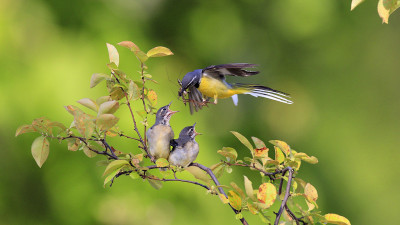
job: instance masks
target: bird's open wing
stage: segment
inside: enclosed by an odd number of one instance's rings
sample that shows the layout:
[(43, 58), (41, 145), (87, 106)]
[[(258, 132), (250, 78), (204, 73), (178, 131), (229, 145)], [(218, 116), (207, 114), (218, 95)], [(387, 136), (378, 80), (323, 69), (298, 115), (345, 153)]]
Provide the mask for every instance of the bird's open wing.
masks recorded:
[(242, 76), (242, 77), (255, 75), (259, 73), (259, 71), (249, 71), (244, 69), (247, 68), (254, 68), (258, 65), (255, 64), (241, 63), (234, 63), (230, 64), (226, 64), (216, 65), (210, 66), (204, 69), (203, 68), (203, 73), (208, 74), (206, 75), (212, 76), (216, 78), (223, 79), (225, 75), (238, 76)]
[(202, 109), (203, 105), (203, 97), (201, 93), (196, 87), (192, 86), (191, 85), (188, 89), (189, 106), (191, 114), (193, 114), (195, 110), (196, 112), (201, 109)]

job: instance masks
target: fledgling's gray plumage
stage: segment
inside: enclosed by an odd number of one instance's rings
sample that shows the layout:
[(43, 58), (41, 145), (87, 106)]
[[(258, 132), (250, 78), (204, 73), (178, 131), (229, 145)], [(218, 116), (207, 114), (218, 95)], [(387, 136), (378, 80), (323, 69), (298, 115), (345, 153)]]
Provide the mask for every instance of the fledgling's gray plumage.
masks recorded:
[(149, 152), (155, 159), (162, 158), (168, 159), (170, 151), (170, 145), (171, 139), (172, 141), (174, 137), (174, 133), (169, 123), (170, 119), (173, 114), (178, 111), (171, 111), (169, 108), (172, 103), (162, 107), (157, 111), (155, 124), (146, 132), (148, 143)]
[(178, 139), (173, 140), (172, 145), (173, 145), (173, 149), (170, 154), (168, 160), (170, 164), (175, 166), (186, 167), (190, 164), (196, 159), (199, 152), (199, 146), (194, 137), (200, 134), (195, 131), (195, 123), (194, 125), (183, 128), (180, 134)]

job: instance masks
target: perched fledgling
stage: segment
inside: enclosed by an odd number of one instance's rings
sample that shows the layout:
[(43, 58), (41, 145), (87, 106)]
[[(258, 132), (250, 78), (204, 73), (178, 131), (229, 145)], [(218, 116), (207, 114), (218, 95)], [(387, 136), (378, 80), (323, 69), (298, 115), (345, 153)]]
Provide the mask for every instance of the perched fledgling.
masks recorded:
[(190, 164), (196, 159), (199, 152), (199, 144), (195, 141), (195, 137), (200, 134), (195, 131), (195, 127), (196, 123), (194, 125), (183, 128), (179, 135), (179, 138), (172, 141), (171, 144), (173, 148), (169, 156), (168, 160), (170, 164), (175, 166), (186, 167)]
[(239, 63), (234, 63), (230, 64), (225, 64), (209, 66), (204, 69), (198, 69), (188, 73), (183, 77), (182, 81), (179, 81), (181, 88), (178, 93), (181, 97), (187, 90), (190, 111), (193, 115), (193, 110), (197, 111), (207, 104), (209, 98), (214, 98), (214, 102), (216, 105), (218, 99), (232, 97), (234, 103), (236, 106), (238, 102), (238, 98), (237, 94), (248, 94), (257, 97), (262, 97), (288, 104), (292, 104), (293, 102), (286, 98), (290, 98), (288, 94), (273, 89), (265, 86), (249, 84), (240, 84), (242, 83), (231, 84), (227, 83), (225, 77), (226, 75), (246, 77), (258, 74), (258, 71), (248, 71), (244, 68), (254, 68), (257, 64)]
[(156, 116), (156, 120), (154, 124), (146, 133), (148, 144), (149, 153), (155, 158), (153, 159), (163, 158), (168, 159), (170, 152), (170, 143), (174, 137), (174, 133), (169, 123), (171, 116), (179, 111), (173, 111), (169, 109), (172, 102), (167, 105), (162, 107), (157, 111)]

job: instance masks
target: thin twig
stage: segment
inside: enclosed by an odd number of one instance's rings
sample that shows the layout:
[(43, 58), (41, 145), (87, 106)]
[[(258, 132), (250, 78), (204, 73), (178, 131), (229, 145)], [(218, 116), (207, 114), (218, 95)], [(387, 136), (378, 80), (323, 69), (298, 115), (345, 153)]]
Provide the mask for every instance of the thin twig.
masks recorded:
[(121, 133), (119, 133), (117, 134), (121, 137), (125, 137), (126, 138), (135, 140), (140, 142), (140, 139), (139, 139), (125, 135)]
[(283, 172), (283, 170), (277, 170), (274, 172), (267, 172), (262, 169), (255, 167), (255, 165), (254, 164), (236, 163), (230, 163), (225, 161), (221, 161), (225, 164), (231, 166), (235, 166), (248, 167), (257, 170), (262, 173), (266, 176), (267, 176), (272, 180), (276, 180), (275, 175), (279, 174)]
[[(287, 207), (287, 201), (290, 195), (290, 193), (291, 183), (293, 178), (293, 174), (294, 170), (290, 167), (287, 167), (282, 171), (283, 177), (287, 170), (289, 173), (288, 179), (286, 187), (286, 192), (283, 200), (282, 201), (280, 208), (277, 214), (276, 213), (276, 217), (274, 225), (278, 225), (279, 223), (279, 221), (285, 207)], [(281, 181), (282, 183), (283, 178), (282, 176)], [(296, 222), (297, 223), (298, 223), (297, 219)], [(280, 190), (279, 190), (280, 192), (282, 191)], [(279, 191), (278, 194), (280, 194)]]
[[(141, 71), (142, 87), (142, 93), (141, 97), (144, 109), (145, 113), (146, 111), (145, 122), (147, 122), (147, 119), (148, 113), (144, 98), (145, 79), (144, 76), (144, 63), (141, 62)], [(147, 142), (146, 134), (147, 130), (147, 127), (145, 123), (144, 125), (144, 146), (146, 146)], [(154, 160), (151, 157), (152, 161)]]

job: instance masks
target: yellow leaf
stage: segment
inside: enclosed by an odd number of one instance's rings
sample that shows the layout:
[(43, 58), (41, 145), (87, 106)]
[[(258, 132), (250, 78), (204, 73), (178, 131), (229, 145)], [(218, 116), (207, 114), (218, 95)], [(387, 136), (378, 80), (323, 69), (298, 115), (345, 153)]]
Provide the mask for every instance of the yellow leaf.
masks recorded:
[(286, 156), (290, 156), (288, 155), (291, 154), (291, 150), (289, 145), (285, 142), (278, 140), (271, 140), (270, 143), (281, 149), (283, 153), (285, 153)]
[(379, 0), (377, 10), (378, 8), (378, 13), (379, 15), (382, 19), (383, 23), (388, 23), (388, 19), (391, 13), (393, 13), (396, 9), (400, 7), (400, 1), (398, 0)]
[(165, 167), (169, 166), (169, 162), (165, 159), (164, 158), (160, 158), (156, 160), (156, 163), (157, 167)]
[(316, 201), (318, 199), (318, 195), (317, 191), (314, 186), (309, 183), (307, 183), (304, 189), (304, 194), (309, 197), (312, 201)]
[(169, 49), (165, 47), (159, 46), (157, 47), (156, 47), (148, 51), (147, 54), (148, 57), (161, 57), (166, 56), (173, 55), (172, 51)]
[(279, 161), (277, 162), (282, 163), (284, 161), (285, 157), (280, 148), (279, 148), (275, 146), (274, 145), (275, 153), (275, 161)]
[(242, 202), (241, 198), (233, 191), (231, 189), (228, 193), (228, 198), (229, 202), (233, 208), (237, 210), (241, 210), (241, 206)]
[(256, 157), (263, 158), (268, 157), (268, 155), (269, 149), (265, 147), (261, 148), (258, 148), (254, 150), (254, 156)]
[(257, 193), (257, 197), (260, 202), (266, 204), (266, 207), (270, 207), (275, 201), (277, 196), (277, 192), (276, 188), (273, 184), (269, 183), (265, 183), (261, 184)]
[(157, 95), (155, 91), (153, 90), (149, 90), (147, 94), (147, 97), (149, 101), (152, 106), (156, 106), (157, 102)]
[(351, 225), (350, 221), (346, 218), (342, 216), (335, 214), (330, 214), (332, 213), (328, 214), (327, 214), (324, 216), (328, 223), (342, 225)]
[(226, 196), (222, 194), (218, 194), (219, 197), (221, 201), (225, 204), (229, 203), (229, 200), (225, 197)]

